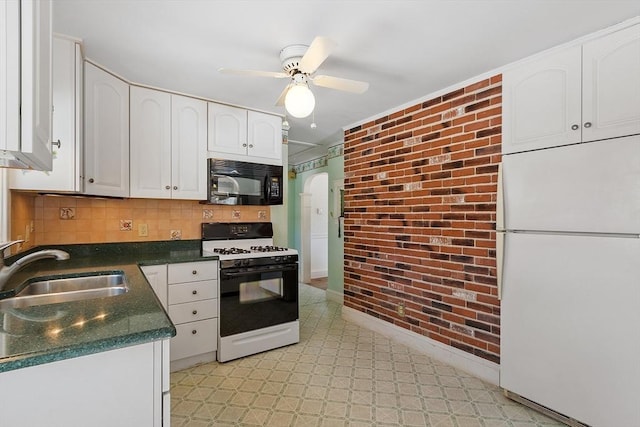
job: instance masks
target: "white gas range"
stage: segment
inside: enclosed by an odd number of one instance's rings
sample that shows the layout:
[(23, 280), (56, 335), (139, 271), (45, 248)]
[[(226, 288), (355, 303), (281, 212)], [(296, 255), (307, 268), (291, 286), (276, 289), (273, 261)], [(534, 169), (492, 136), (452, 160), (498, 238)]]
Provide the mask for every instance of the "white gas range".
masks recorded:
[(217, 256), (219, 260), (219, 313), (218, 360), (223, 362), (283, 346), (299, 342), (298, 297), (298, 255), (297, 250), (273, 246), (273, 225), (267, 221), (259, 223), (202, 223), (202, 256)]

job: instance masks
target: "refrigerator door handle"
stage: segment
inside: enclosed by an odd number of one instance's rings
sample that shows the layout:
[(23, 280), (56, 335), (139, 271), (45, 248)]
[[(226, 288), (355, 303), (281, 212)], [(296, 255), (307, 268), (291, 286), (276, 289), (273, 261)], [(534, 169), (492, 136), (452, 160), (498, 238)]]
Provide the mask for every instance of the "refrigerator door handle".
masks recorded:
[(502, 162), (498, 164), (497, 183), (496, 213), (496, 230), (501, 231), (505, 230), (504, 217), (504, 202), (503, 181)]
[(497, 291), (498, 300), (502, 299), (503, 272), (505, 237), (507, 233), (498, 231), (496, 234), (496, 269)]

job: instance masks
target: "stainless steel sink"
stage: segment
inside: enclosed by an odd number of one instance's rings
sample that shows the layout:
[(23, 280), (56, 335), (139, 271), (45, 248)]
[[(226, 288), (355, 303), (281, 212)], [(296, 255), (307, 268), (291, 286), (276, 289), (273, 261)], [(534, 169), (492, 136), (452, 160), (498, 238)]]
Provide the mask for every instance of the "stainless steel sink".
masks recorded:
[(79, 276), (53, 277), (32, 279), (27, 285), (14, 296), (0, 301), (0, 310), (10, 308), (22, 308), (34, 306), (83, 300), (120, 295), (128, 292), (129, 288), (123, 271), (106, 271)]

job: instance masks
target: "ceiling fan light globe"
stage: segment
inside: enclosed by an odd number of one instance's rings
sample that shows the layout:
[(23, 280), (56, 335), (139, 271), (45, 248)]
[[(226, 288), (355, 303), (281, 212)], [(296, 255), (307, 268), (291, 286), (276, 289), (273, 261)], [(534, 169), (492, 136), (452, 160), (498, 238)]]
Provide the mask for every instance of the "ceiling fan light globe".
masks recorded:
[(295, 85), (287, 91), (284, 102), (287, 112), (292, 116), (298, 118), (305, 118), (311, 114), (315, 106), (315, 97), (309, 88), (305, 85)]

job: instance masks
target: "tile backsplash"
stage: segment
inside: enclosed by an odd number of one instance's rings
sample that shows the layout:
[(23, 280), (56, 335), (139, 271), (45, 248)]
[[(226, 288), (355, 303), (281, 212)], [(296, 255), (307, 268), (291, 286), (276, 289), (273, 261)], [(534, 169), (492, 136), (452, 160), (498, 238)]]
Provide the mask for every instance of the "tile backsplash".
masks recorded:
[(66, 196), (47, 196), (13, 191), (11, 202), (11, 238), (27, 240), (21, 249), (39, 245), (60, 244), (145, 241), (155, 241), (177, 239), (200, 239), (200, 226), (201, 222), (232, 221), (244, 221), (249, 222), (270, 220), (270, 208), (262, 206), (225, 206), (201, 204), (197, 201), (148, 199), (112, 199)]

